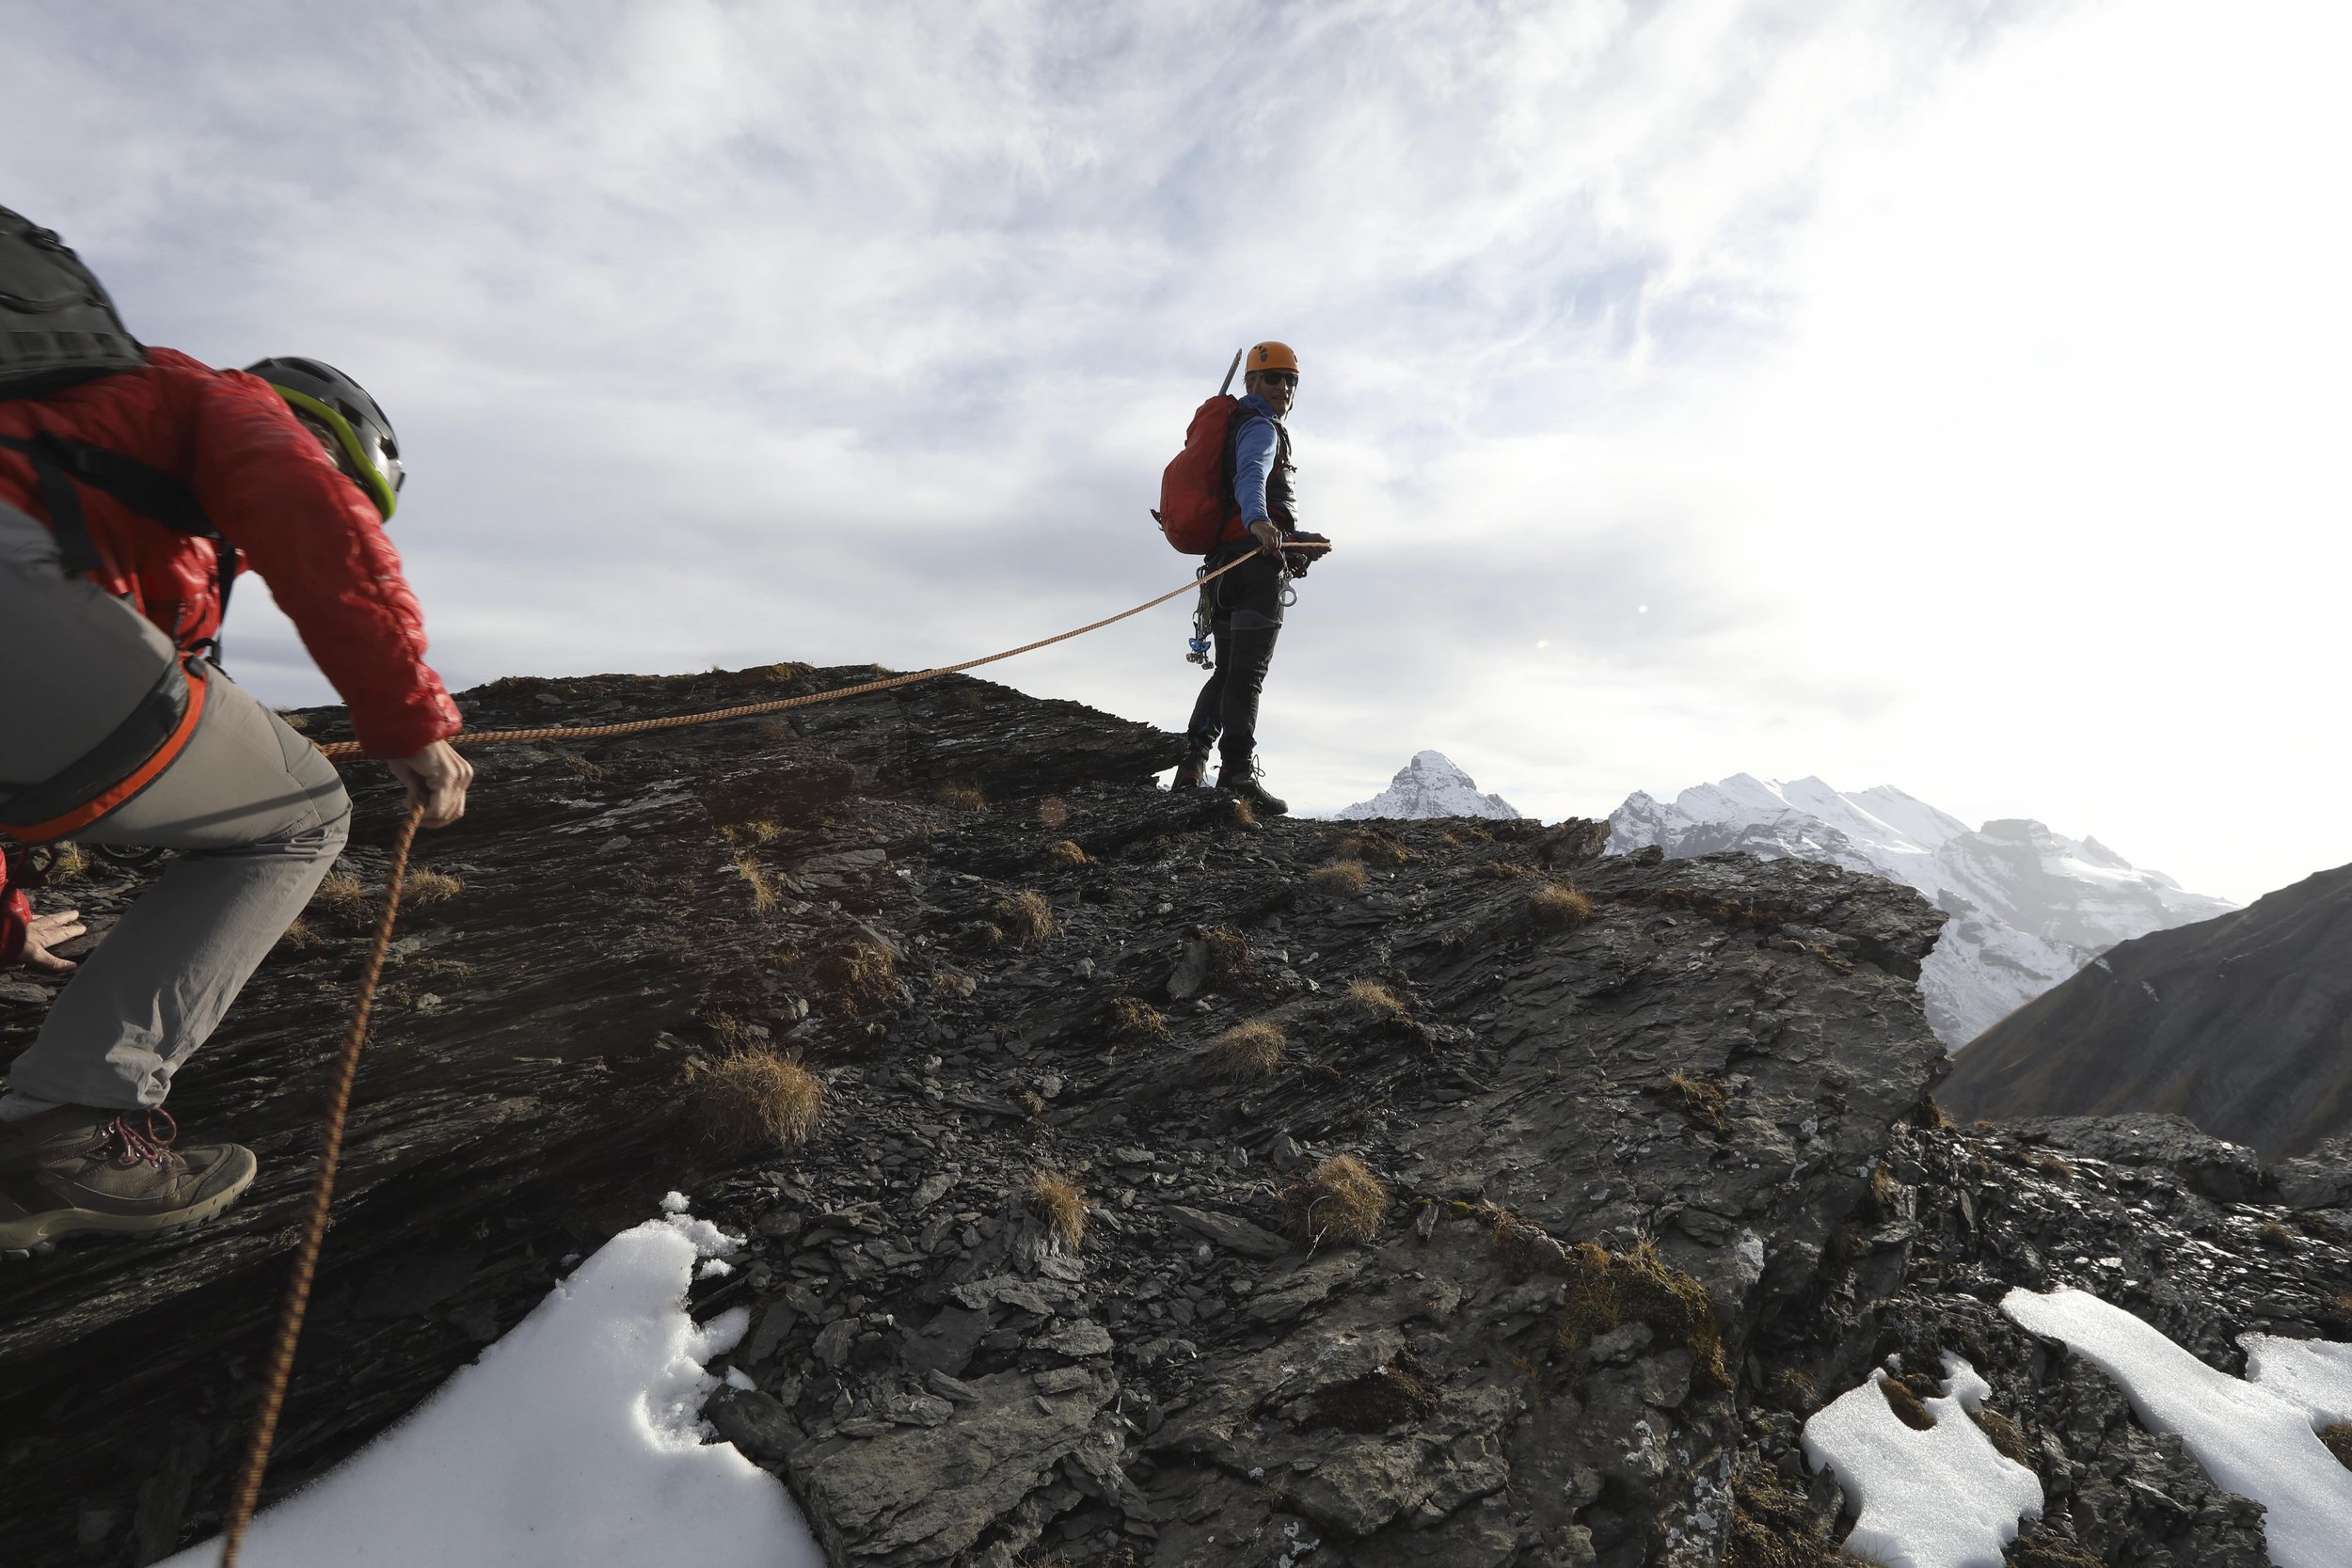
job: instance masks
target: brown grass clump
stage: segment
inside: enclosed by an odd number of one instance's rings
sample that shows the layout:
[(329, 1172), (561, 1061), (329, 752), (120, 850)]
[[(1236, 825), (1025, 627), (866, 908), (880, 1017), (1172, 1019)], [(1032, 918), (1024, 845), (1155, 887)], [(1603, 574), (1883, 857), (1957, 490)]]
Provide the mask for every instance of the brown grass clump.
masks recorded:
[(1344, 1000), (1350, 1006), (1375, 1019), (1385, 1019), (1399, 1016), (1406, 1010), (1406, 1002), (1391, 987), (1369, 978), (1358, 978), (1349, 983), (1344, 992)]
[(760, 673), (772, 680), (788, 683), (803, 679), (815, 673), (816, 667), (809, 663), (799, 661), (783, 661), (765, 667)]
[(1343, 896), (1360, 894), (1368, 882), (1368, 870), (1362, 863), (1352, 860), (1337, 860), (1310, 871), (1308, 879), (1316, 888), (1327, 893)]
[(2300, 1244), (2291, 1230), (2277, 1219), (2264, 1222), (2256, 1230), (2256, 1240), (2266, 1249), (2289, 1255), (2301, 1251)]
[(404, 901), (415, 906), (425, 906), (442, 902), (463, 892), (465, 883), (459, 877), (424, 868), (413, 868), (406, 875), (404, 887)]
[(2318, 1429), (2317, 1435), (2332, 1455), (2348, 1469), (2352, 1469), (2352, 1423), (2339, 1422)]
[(1255, 809), (1249, 801), (1238, 796), (1229, 796), (1225, 801), (1225, 814), (1230, 825), (1245, 829), (1253, 829), (1259, 826), (1259, 821)]
[(1033, 890), (1024, 890), (997, 903), (991, 911), (992, 917), (1019, 945), (1031, 946), (1057, 933), (1060, 927), (1051, 907), (1042, 895)]
[(87, 874), (90, 863), (89, 854), (81, 844), (61, 840), (49, 846), (46, 866), (42, 874), (47, 883), (56, 884), (78, 879)]
[(1246, 939), (1230, 927), (1211, 927), (1201, 933), (1209, 950), (1211, 976), (1217, 977), (1250, 974), (1254, 968)]
[(1629, 1321), (1646, 1323), (1661, 1338), (1688, 1348), (1694, 1359), (1694, 1376), (1712, 1388), (1728, 1387), (1720, 1324), (1705, 1291), (1696, 1280), (1669, 1264), (1651, 1242), (1642, 1241), (1628, 1252), (1613, 1253), (1593, 1243), (1581, 1243), (1569, 1250), (1565, 1266), (1567, 1281), (1558, 1338), (1563, 1350), (1579, 1353), (1593, 1338)]
[(1067, 823), (1071, 815), (1067, 802), (1059, 797), (1049, 797), (1039, 802), (1036, 813), (1038, 821), (1041, 826), (1050, 830), (1059, 829)]
[(734, 856), (733, 866), (749, 890), (755, 913), (768, 913), (777, 907), (779, 897), (774, 884), (757, 860), (748, 851)]
[(1693, 1124), (1719, 1133), (1728, 1132), (1731, 1127), (1725, 1113), (1727, 1094), (1722, 1083), (1713, 1078), (1678, 1069), (1651, 1090), (1663, 1101), (1688, 1117)]
[(1477, 868), (1475, 875), (1490, 879), (1504, 880), (1535, 875), (1535, 867), (1523, 863), (1504, 860), (1492, 860), (1481, 863)]
[(1808, 1508), (1805, 1493), (1758, 1459), (1743, 1464), (1734, 1478), (1732, 1519), (1722, 1560), (1724, 1568), (1855, 1568), (1871, 1560), (1844, 1552), (1827, 1537)]
[(972, 813), (982, 813), (988, 810), (988, 803), (982, 792), (975, 787), (964, 785), (944, 785), (935, 791), (934, 800), (942, 806), (951, 810)]
[(821, 1082), (805, 1068), (765, 1046), (733, 1049), (717, 1055), (689, 1061), (687, 1080), (696, 1090), (706, 1128), (716, 1142), (733, 1148), (791, 1148), (804, 1141), (816, 1129), (823, 1109), (824, 1094)]
[(372, 901), (368, 890), (357, 876), (349, 872), (339, 870), (332, 873), (322, 881), (312, 897), (311, 906), (343, 917), (353, 917), (366, 912)]
[(1216, 1077), (1236, 1081), (1261, 1079), (1279, 1069), (1287, 1045), (1281, 1029), (1266, 1022), (1252, 1020), (1240, 1024), (1221, 1035), (1207, 1050), (1205, 1063), (1207, 1069)]
[(1089, 1204), (1074, 1182), (1051, 1166), (1034, 1170), (1023, 1194), (1030, 1208), (1047, 1222), (1048, 1227), (1066, 1248), (1075, 1251), (1083, 1239)]
[(1109, 1028), (1116, 1039), (1138, 1042), (1154, 1042), (1168, 1038), (1169, 1029), (1162, 1015), (1140, 998), (1122, 996), (1113, 1000), (1108, 1006)]
[(1878, 1380), (1878, 1387), (1885, 1402), (1899, 1421), (1914, 1430), (1928, 1431), (1934, 1427), (1935, 1421), (1915, 1391), (1898, 1379), (1891, 1376)]
[(2103, 1560), (2083, 1550), (2076, 1544), (2052, 1533), (2032, 1533), (2037, 1527), (2030, 1527), (2008, 1550), (2007, 1560), (2011, 1568), (2106, 1568)]
[(1997, 1452), (2020, 1465), (2031, 1467), (2030, 1452), (2020, 1431), (2009, 1418), (1988, 1407), (1981, 1406), (1967, 1413), (1977, 1426), (1983, 1432)]
[(318, 935), (304, 919), (297, 917), (290, 923), (280, 939), (290, 946), (301, 950), (312, 949), (324, 944), (325, 939)]
[(1594, 906), (1591, 896), (1581, 891), (1554, 882), (1545, 882), (1534, 888), (1527, 896), (1528, 913), (1536, 926), (1549, 930), (1571, 929), (1585, 924), (1591, 917)]
[(1049, 866), (1070, 868), (1087, 864), (1089, 858), (1083, 847), (1073, 840), (1060, 840), (1049, 846), (1045, 851), (1043, 858)]
[(930, 978), (930, 989), (935, 997), (945, 998), (967, 996), (976, 988), (970, 984), (968, 977), (950, 970), (943, 968), (933, 970)]
[(1295, 1231), (1311, 1245), (1361, 1243), (1378, 1232), (1391, 1200), (1389, 1188), (1354, 1156), (1340, 1155), (1326, 1160), (1292, 1182), (1281, 1195)]
[(1335, 850), (1335, 858), (1360, 862), (1368, 865), (1401, 865), (1412, 859), (1412, 853), (1401, 839), (1375, 829), (1364, 828), (1352, 832), (1341, 840)]
[(2020, 1152), (2016, 1157), (2019, 1164), (2048, 1174), (2072, 1179), (2078, 1173), (2074, 1164), (2062, 1155), (2053, 1151), (2028, 1149)]
[(834, 948), (818, 961), (814, 976), (831, 1008), (840, 1016), (853, 1018), (881, 1009), (896, 999), (898, 987), (895, 958), (887, 949), (870, 942), (848, 942)]

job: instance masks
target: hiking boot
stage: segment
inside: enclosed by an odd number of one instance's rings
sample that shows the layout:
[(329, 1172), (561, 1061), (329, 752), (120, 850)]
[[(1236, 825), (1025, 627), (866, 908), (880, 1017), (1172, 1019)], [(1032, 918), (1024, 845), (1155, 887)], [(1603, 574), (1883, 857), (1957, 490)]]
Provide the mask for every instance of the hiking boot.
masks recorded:
[(1220, 791), (1232, 794), (1248, 802), (1258, 811), (1276, 816), (1285, 815), (1288, 810), (1287, 803), (1265, 790), (1261, 773), (1254, 758), (1221, 764), (1216, 786)]
[(229, 1207), (251, 1183), (258, 1165), (250, 1149), (228, 1143), (174, 1150), (175, 1124), (161, 1109), (125, 1112), (71, 1105), (0, 1125), (0, 1249), (21, 1250), (71, 1234), (88, 1232), (149, 1233), (206, 1220)]
[(1171, 780), (1170, 792), (1202, 787), (1205, 783), (1208, 756), (1206, 752), (1187, 752)]

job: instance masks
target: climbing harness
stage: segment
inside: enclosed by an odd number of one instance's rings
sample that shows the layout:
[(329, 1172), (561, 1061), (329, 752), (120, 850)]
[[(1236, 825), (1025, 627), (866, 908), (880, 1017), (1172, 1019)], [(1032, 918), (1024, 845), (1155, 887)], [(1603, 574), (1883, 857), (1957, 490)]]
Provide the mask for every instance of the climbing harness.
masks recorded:
[[(387, 879), (384, 905), (361, 976), (352, 1022), (332, 1079), (310, 1202), (265, 1371), (262, 1399), (223, 1532), (220, 1568), (233, 1568), (255, 1513), (288, 1386), (326, 1229), (356, 1071), (402, 895), (410, 847), (421, 819), (422, 805), (411, 805), (398, 832)], [(1078, 628), (982, 657), (821, 692), (703, 712), (603, 725), (482, 732), (450, 737), (458, 746), (559, 739), (586, 739), (685, 727), (805, 706), (890, 689), (993, 663), (1084, 635), (1163, 604), (1252, 559), (1248, 554), (1212, 571), (1202, 567), (1195, 582)], [(330, 759), (358, 754), (358, 742), (338, 742), (319, 748)]]

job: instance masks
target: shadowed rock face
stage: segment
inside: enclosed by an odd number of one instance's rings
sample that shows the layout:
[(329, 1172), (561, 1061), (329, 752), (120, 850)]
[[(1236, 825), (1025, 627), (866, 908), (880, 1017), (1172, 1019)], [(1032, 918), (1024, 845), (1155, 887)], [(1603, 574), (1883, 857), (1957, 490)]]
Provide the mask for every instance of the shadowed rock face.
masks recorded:
[(2325, 1140), (2352, 1132), (2352, 866), (2314, 875), (2234, 913), (2122, 943), (2068, 981), (1996, 1024), (1962, 1053), (1943, 1095), (1959, 1115), (1994, 1117), (2104, 1115), (2138, 1110), (2181, 1113), (2213, 1134), (2252, 1146), (2271, 1159), (2305, 1153)]
[[(1922, 1022), (1915, 979), (1943, 917), (1903, 888), (1797, 859), (1602, 857), (1602, 823), (1247, 824), (1216, 796), (1152, 789), (1178, 737), (961, 678), (788, 716), (623, 740), (485, 751), (474, 813), (420, 857), (466, 887), (405, 923), (272, 1495), (342, 1459), (535, 1304), (566, 1264), (678, 1189), (751, 1242), (733, 1274), (696, 1284), (693, 1311), (754, 1314), (709, 1420), (792, 1488), (835, 1564), (1011, 1566), (1016, 1562), (1598, 1568), (1825, 1560), (1841, 1494), (1796, 1460), (1796, 1423), (1887, 1355), (2001, 1329), (1986, 1303), (2003, 1282), (2072, 1278), (2073, 1259), (2171, 1243), (2137, 1210), (2062, 1201), (2035, 1158), (2062, 1135), (2099, 1161), (2176, 1161), (2180, 1227), (2250, 1232), (2273, 1177), (2169, 1125), (1984, 1135), (1912, 1127), (1945, 1058)], [(9, 1561), (135, 1564), (215, 1528), (294, 1220), (324, 1075), (359, 954), (358, 921), (317, 911), (310, 946), (280, 949), (174, 1101), (192, 1129), (257, 1142), (263, 1183), (220, 1223), (136, 1246), (76, 1245), (0, 1269), (0, 1528)], [(2011, 1332), (1985, 1360), (2047, 1483), (2086, 1498), (2057, 1538), (2151, 1562), (2257, 1562), (2260, 1526), (2137, 1425), (2111, 1387)], [(695, 1055), (752, 1043), (792, 1053), (825, 1078), (830, 1104), (818, 1136), (786, 1154), (708, 1146), (683, 1069)], [(870, 671), (776, 671), (676, 679), (502, 682), (463, 699), (474, 723), (593, 722), (850, 683)], [(2314, 1239), (2194, 1296), (2201, 1354), (2239, 1326), (2326, 1328), (2305, 1288), (2348, 1261)], [(1304, 1182), (1343, 1154), (1387, 1184), (1352, 1240)], [(1279, 1057), (1255, 1077), (1219, 1074), (1216, 1042), (1243, 1022), (1280, 1031)], [(1025, 1190), (1050, 1167), (1091, 1206), (1075, 1248)], [(357, 870), (379, 873), (393, 801), (364, 771)], [(13, 980), (4, 1042), (28, 1035), (39, 987)], [(2292, 1184), (2331, 1202), (2352, 1172), (2320, 1160)], [(113, 875), (72, 891), (106, 913), (133, 888)], [(1336, 856), (1369, 876), (1314, 878)]]

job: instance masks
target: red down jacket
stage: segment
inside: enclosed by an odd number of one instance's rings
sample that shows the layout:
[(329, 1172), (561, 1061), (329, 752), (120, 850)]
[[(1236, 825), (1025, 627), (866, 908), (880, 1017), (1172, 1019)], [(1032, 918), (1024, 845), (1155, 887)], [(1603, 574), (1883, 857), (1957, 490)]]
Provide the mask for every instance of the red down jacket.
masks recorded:
[[(242, 372), (217, 372), (179, 352), (157, 348), (146, 368), (104, 376), (39, 399), (0, 400), (0, 435), (26, 437), (45, 431), (131, 456), (187, 482), (211, 521), (269, 587), (319, 668), (345, 702), (360, 746), (375, 757), (405, 757), (460, 731), (461, 718), (437, 676), (425, 663), (422, 616), (373, 503), (334, 465), (269, 385)], [(215, 546), (138, 516), (101, 491), (80, 490), (87, 530), (103, 562), (97, 581), (136, 608), (183, 649), (215, 635), (219, 626)], [(24, 455), (0, 446), (0, 499), (46, 521), (34, 467)], [(21, 954), (24, 908), (0, 870), (0, 964)]]

